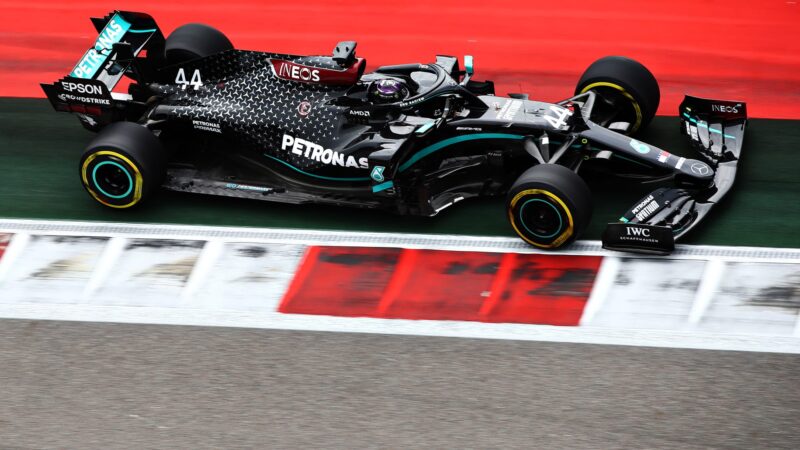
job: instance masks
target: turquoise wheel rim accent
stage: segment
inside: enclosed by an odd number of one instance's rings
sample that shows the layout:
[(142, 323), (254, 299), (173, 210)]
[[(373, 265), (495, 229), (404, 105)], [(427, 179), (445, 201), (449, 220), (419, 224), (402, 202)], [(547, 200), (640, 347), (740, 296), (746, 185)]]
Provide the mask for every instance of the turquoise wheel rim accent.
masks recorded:
[[(557, 208), (551, 203), (541, 199), (529, 199), (521, 206), (519, 210), (519, 214), (520, 222), (525, 229), (532, 235), (538, 238), (543, 239), (550, 239), (558, 235), (562, 231), (563, 227), (563, 220), (561, 215)], [(525, 208), (528, 204), (533, 202), (538, 202), (543, 203), (551, 207), (556, 213), (559, 220), (559, 225), (556, 231), (551, 234), (547, 235), (541, 235), (536, 233), (529, 228), (526, 224), (523, 217), (523, 212)]]
[[(133, 179), (127, 169), (122, 165), (114, 161), (103, 161), (94, 166), (92, 173), (92, 180), (95, 186), (102, 195), (112, 199), (121, 199), (130, 195), (133, 189)], [(112, 165), (118, 167), (127, 176), (128, 182), (128, 189), (124, 194), (118, 195), (113, 195), (105, 191), (100, 185), (97, 180), (96, 174), (97, 174), (97, 169), (105, 165)]]

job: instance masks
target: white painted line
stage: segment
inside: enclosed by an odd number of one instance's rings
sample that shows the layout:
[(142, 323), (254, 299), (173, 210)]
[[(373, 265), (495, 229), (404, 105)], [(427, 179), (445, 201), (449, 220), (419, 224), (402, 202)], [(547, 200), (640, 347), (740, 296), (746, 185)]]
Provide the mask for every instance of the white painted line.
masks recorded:
[(691, 259), (697, 260), (720, 259), (727, 261), (752, 262), (800, 263), (800, 249), (722, 246), (703, 246), (677, 245), (674, 253), (666, 257), (648, 256), (603, 250), (600, 241), (577, 241), (567, 249), (554, 252), (535, 249), (515, 237), (492, 237), (457, 235), (437, 235), (394, 233), (354, 232), (319, 230), (181, 225), (64, 221), (47, 221), (20, 219), (0, 219), (0, 232), (79, 236), (119, 236), (132, 238), (185, 239), (203, 240), (222, 239), (228, 242), (277, 243), (315, 245), (391, 247), (437, 249), (459, 251), (474, 251), (614, 256), (636, 258)]
[(615, 256), (605, 256), (602, 261), (600, 267), (596, 276), (594, 284), (580, 321), (580, 325), (585, 325), (590, 324), (608, 296), (619, 271), (621, 266), (621, 262), (619, 258)]
[(116, 262), (122, 254), (127, 243), (127, 239), (120, 237), (112, 237), (106, 244), (94, 270), (85, 287), (82, 294), (82, 299), (87, 300), (101, 287), (108, 277), (112, 270)]
[(4, 282), (11, 268), (14, 264), (16, 260), (22, 253), (30, 241), (31, 235), (27, 233), (15, 233), (7, 245), (5, 251), (0, 259), (0, 286)]
[(707, 262), (698, 288), (695, 297), (692, 307), (688, 316), (688, 322), (694, 325), (698, 324), (710, 304), (717, 289), (720, 283), (725, 270), (725, 262), (721, 260), (713, 259)]
[(511, 340), (592, 344), (760, 352), (800, 354), (800, 339), (792, 337), (741, 335), (671, 331), (597, 328), (591, 327), (564, 327), (540, 325), (502, 324), (473, 322), (405, 320), (319, 316), (256, 312), (145, 307), (44, 304), (0, 304), (0, 317), (18, 319), (105, 322), (143, 324), (180, 325), (289, 330), (360, 333)]
[(206, 279), (214, 264), (218, 260), (222, 253), (224, 248), (224, 242), (221, 240), (208, 240), (205, 244), (199, 255), (183, 289), (181, 293), (182, 300), (187, 300), (191, 299), (195, 292)]

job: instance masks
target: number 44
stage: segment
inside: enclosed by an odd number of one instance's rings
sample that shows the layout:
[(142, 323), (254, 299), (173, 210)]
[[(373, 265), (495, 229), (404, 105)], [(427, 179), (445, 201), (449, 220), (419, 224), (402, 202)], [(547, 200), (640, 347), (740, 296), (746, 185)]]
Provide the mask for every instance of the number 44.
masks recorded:
[(195, 69), (191, 77), (191, 81), (187, 81), (186, 74), (183, 68), (180, 68), (177, 73), (175, 83), (182, 85), (181, 89), (185, 90), (188, 85), (191, 85), (196, 91), (202, 86), (202, 82), (201, 75), (199, 69)]

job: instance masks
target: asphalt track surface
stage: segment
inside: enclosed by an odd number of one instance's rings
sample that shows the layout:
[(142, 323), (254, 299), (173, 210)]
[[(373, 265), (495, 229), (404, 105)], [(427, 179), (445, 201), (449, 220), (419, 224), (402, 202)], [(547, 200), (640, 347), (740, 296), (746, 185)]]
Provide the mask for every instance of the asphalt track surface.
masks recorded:
[(417, 448), (797, 448), (800, 443), (798, 424), (800, 413), (800, 358), (790, 355), (376, 335), (211, 328), (0, 320), (0, 380), (3, 386), (0, 413), (0, 447), (5, 449), (78, 448)]

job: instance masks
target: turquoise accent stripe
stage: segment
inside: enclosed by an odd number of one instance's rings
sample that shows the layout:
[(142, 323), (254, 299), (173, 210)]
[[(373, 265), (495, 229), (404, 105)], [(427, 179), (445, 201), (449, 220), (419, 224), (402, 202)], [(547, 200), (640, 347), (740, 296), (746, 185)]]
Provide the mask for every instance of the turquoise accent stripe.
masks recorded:
[(691, 122), (696, 124), (700, 127), (704, 128), (708, 128), (710, 132), (720, 134), (729, 139), (736, 139), (736, 136), (731, 135), (722, 133), (721, 131), (709, 128), (707, 124), (705, 123), (699, 123), (696, 119), (692, 118), (688, 115), (685, 113), (681, 114)]
[[(107, 197), (114, 199), (119, 199), (127, 197), (131, 193), (133, 189), (133, 180), (130, 174), (126, 168), (120, 164), (114, 161), (104, 161), (97, 164), (94, 168), (92, 172), (92, 180), (95, 186), (101, 193)], [(105, 165), (112, 165), (117, 167), (124, 172), (127, 177), (128, 181), (128, 188), (126, 192), (120, 195), (114, 195), (110, 194), (103, 190), (99, 183), (97, 182), (96, 173), (99, 168)]]
[(473, 65), (473, 56), (471, 55), (465, 55), (464, 57), (465, 71), (466, 73), (471, 74), (474, 72)]
[(401, 172), (406, 170), (411, 166), (423, 158), (445, 147), (456, 144), (473, 140), (492, 139), (509, 139), (520, 140), (525, 137), (521, 135), (494, 133), (480, 133), (476, 134), (464, 135), (446, 139), (431, 145), (420, 150), (410, 157), (407, 161), (400, 165), (399, 169)]
[(435, 122), (431, 121), (419, 127), (415, 132), (415, 133), (419, 134), (423, 134), (427, 131), (434, 126)]
[(715, 129), (709, 128), (709, 131), (713, 133), (720, 134), (727, 138), (732, 139), (736, 139), (736, 137), (728, 134), (724, 134), (722, 131)]
[(624, 223), (628, 223), (630, 221), (624, 217), (620, 217), (619, 220), (620, 221)]
[(372, 188), (372, 192), (375, 193), (383, 191), (393, 187), (393, 181), (388, 181), (383, 183), (375, 185)]
[(331, 177), (309, 173), (302, 170), (282, 160), (277, 158), (270, 155), (263, 155), (282, 164), (304, 175), (320, 179), (332, 181), (368, 181), (371, 179), (368, 177)]
[(157, 31), (157, 29), (143, 29), (139, 30), (135, 29), (129, 29), (128, 32), (131, 33), (151, 33)]

